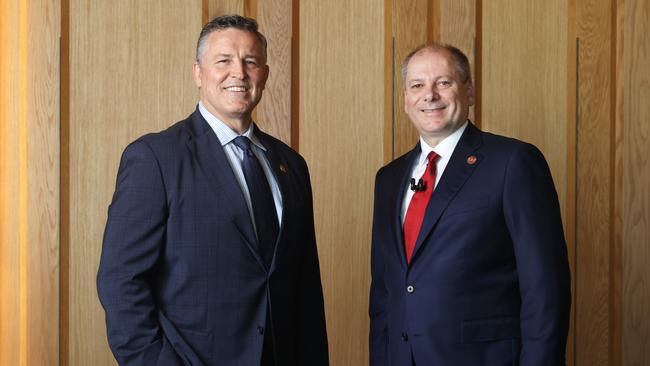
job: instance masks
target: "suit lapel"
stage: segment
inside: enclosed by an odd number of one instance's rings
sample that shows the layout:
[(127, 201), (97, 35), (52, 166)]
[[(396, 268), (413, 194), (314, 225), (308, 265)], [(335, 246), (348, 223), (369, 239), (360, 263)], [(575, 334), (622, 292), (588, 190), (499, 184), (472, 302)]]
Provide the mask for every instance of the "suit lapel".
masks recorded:
[(265, 155), (268, 160), (271, 170), (278, 185), (282, 199), (282, 216), (279, 229), (278, 237), (276, 241), (270, 271), (271, 273), (275, 268), (275, 258), (280, 246), (284, 242), (282, 240), (285, 224), (289, 218), (294, 205), (295, 195), (290, 192), (289, 187), (289, 183), (287, 173), (287, 164), (283, 157), (277, 151), (270, 137), (259, 129), (258, 125), (254, 125), (254, 131), (260, 142), (266, 149)]
[(393, 186), (389, 187), (389, 193), (388, 202), (392, 202), (392, 224), (396, 248), (403, 269), (406, 270), (406, 259), (402, 220), (401, 216), (404, 197), (408, 188), (414, 161), (420, 156), (421, 150), (419, 142), (411, 151), (397, 162), (396, 173), (397, 179), (391, 179)]
[(481, 146), (481, 140), (480, 131), (469, 122), (451, 157), (438, 184), (435, 189), (428, 205), (420, 232), (417, 240), (412, 259), (412, 262), (415, 261), (419, 250), (425, 240), (430, 234), (446, 208), (482, 160), (482, 155), (476, 151)]
[(190, 126), (191, 136), (186, 143), (196, 161), (221, 201), (227, 202), (218, 209), (226, 212), (227, 216), (232, 218), (235, 225), (242, 235), (246, 246), (252, 251), (260, 266), (265, 267), (264, 262), (257, 250), (256, 237), (245, 198), (219, 141), (207, 122), (203, 118), (197, 108), (190, 118)]

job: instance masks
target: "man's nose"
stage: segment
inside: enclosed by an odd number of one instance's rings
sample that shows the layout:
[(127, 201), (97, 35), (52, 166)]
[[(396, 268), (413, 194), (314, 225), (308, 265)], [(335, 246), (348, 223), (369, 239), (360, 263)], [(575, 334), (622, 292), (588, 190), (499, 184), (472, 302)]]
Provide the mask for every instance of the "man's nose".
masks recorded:
[(426, 93), (424, 97), (425, 101), (429, 102), (438, 100), (440, 97), (437, 89), (434, 84), (434, 86), (429, 87), (426, 89)]
[(230, 75), (235, 78), (242, 79), (245, 77), (245, 65), (243, 61), (244, 60), (240, 60), (232, 62), (231, 66)]

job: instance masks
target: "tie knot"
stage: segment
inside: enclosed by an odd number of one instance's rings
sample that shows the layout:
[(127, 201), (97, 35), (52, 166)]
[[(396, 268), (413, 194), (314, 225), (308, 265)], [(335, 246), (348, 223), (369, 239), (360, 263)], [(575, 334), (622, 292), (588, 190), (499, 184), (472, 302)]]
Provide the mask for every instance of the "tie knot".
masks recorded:
[(244, 151), (245, 152), (250, 151), (251, 147), (251, 142), (249, 138), (244, 136), (238, 136), (233, 140), (234, 144)]
[(433, 151), (431, 151), (427, 156), (428, 163), (435, 163), (440, 156), (436, 153)]

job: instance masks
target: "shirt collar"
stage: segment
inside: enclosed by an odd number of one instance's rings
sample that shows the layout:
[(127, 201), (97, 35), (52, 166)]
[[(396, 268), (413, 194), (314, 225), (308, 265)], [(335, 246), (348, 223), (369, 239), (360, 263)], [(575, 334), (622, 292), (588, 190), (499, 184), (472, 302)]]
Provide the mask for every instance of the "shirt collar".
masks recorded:
[[(218, 118), (207, 110), (201, 101), (199, 101), (198, 106), (199, 111), (217, 136), (222, 146), (224, 146), (232, 142), (236, 137), (241, 136), (233, 130)], [(246, 131), (241, 135), (249, 138), (253, 144), (264, 151), (267, 149), (262, 144), (254, 132), (254, 123), (251, 123)]]
[(451, 134), (444, 139), (434, 148), (430, 147), (421, 136), (420, 141), (421, 153), (417, 164), (422, 164), (425, 162), (429, 152), (433, 151), (441, 157), (449, 157), (453, 152), (456, 146), (468, 124), (467, 120), (463, 125)]

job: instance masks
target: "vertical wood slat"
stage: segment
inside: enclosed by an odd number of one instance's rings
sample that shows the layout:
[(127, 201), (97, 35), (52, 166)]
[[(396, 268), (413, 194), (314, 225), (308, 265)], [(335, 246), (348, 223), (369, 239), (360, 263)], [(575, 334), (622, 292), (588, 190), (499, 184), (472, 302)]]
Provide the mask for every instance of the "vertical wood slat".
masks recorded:
[[(469, 60), (471, 73), (475, 87), (477, 86), (476, 61), (476, 0), (440, 0), (440, 4), (439, 8), (440, 14), (440, 41), (455, 46), (465, 53)], [(474, 108), (470, 108), (469, 120), (476, 122)]]
[(55, 365), (58, 361), (59, 267), (59, 53), (60, 19), (60, 1), (35, 2), (31, 0), (28, 4), (28, 42), (26, 70), (28, 74), (27, 97), (27, 166), (28, 170), (27, 243), (27, 297), (22, 305), (27, 311), (27, 336), (26, 353), (27, 365)]
[(610, 146), (613, 135), (611, 116), (612, 111), (611, 96), (614, 86), (611, 79), (611, 55), (613, 51), (611, 43), (611, 2), (591, 0), (578, 0), (577, 5), (577, 35), (579, 39), (578, 90), (577, 162), (577, 188), (576, 253), (577, 262), (575, 269), (576, 365), (604, 366), (610, 363), (609, 347), (610, 339), (609, 321), (610, 317), (609, 299), (610, 289), (610, 211), (612, 203), (610, 199), (613, 177), (609, 177), (611, 162)]
[(157, 1), (147, 0), (132, 2), (96, 2), (88, 0), (69, 0), (69, 135), (62, 140), (68, 140), (69, 210), (69, 270), (68, 349), (70, 365), (114, 365), (115, 361), (108, 348), (103, 311), (97, 299), (95, 281), (108, 205), (111, 201), (120, 155), (127, 144), (144, 133), (161, 130), (191, 113), (197, 103), (197, 93), (191, 74), (196, 42), (201, 26), (203, 4), (200, 0), (173, 2), (162, 8)]
[(393, 82), (394, 88), (393, 92), (394, 98), (394, 120), (393, 133), (394, 159), (412, 149), (419, 139), (419, 132), (415, 129), (404, 111), (403, 80), (401, 73), (402, 62), (409, 52), (416, 47), (426, 42), (432, 37), (428, 34), (430, 20), (428, 19), (431, 12), (425, 11), (430, 7), (429, 0), (415, 0), (411, 1), (393, 1), (393, 28), (392, 32), (394, 41), (394, 69)]
[(300, 151), (308, 162), (312, 179), (317, 236), (327, 315), (331, 365), (368, 365), (368, 320), (369, 263), (373, 189), (372, 184), (377, 169), (383, 164), (384, 120), (382, 104), (384, 99), (384, 28), (384, 9), (371, 0), (353, 1), (335, 0), (326, 2), (308, 1), (300, 3)]
[(247, 0), (204, 0), (202, 1), (207, 2), (207, 6), (203, 5), (204, 9), (207, 8), (208, 14), (207, 18), (204, 13), (202, 18), (204, 23), (219, 15), (232, 14), (236, 14), (245, 15), (245, 4)]
[(0, 244), (0, 364), (13, 365), (55, 364), (58, 360), (58, 230), (59, 212), (58, 189), (58, 143), (59, 127), (58, 38), (60, 30), (58, 2), (3, 1), (0, 5)]
[(18, 191), (21, 183), (18, 175), (20, 158), (19, 143), (20, 118), (19, 93), (19, 75), (21, 71), (20, 46), (17, 29), (19, 29), (19, 1), (0, 1), (0, 8), (0, 200), (0, 365), (18, 365), (20, 348), (19, 342), (20, 334), (19, 310), (21, 305), (19, 300), (20, 280), (20, 250), (18, 245), (20, 238), (19, 232), (20, 218), (16, 213), (20, 205)]
[(256, 17), (260, 26), (260, 30), (268, 40), (268, 64), (271, 69), (262, 100), (256, 109), (256, 121), (262, 130), (291, 145), (291, 136), (292, 118), (291, 114), (292, 76), (292, 0), (268, 0), (258, 2)]
[(650, 168), (650, 162), (648, 158), (648, 147), (650, 143), (650, 59), (650, 26), (648, 22), (650, 18), (650, 5), (647, 1), (635, 0), (625, 0), (625, 28), (623, 78), (624, 94), (623, 159), (623, 222), (622, 226), (623, 280), (622, 296), (623, 332), (622, 348), (624, 356), (623, 366), (650, 365), (650, 295), (650, 245)]
[(482, 128), (488, 131), (514, 137), (535, 144), (544, 154), (550, 166), (558, 194), (563, 216), (566, 217), (566, 134), (567, 72), (566, 67), (567, 47), (566, 42), (567, 22), (564, 2), (559, 0), (542, 3), (534, 3), (500, 0), (483, 3), (482, 35)]

